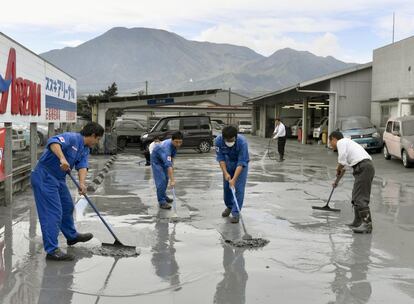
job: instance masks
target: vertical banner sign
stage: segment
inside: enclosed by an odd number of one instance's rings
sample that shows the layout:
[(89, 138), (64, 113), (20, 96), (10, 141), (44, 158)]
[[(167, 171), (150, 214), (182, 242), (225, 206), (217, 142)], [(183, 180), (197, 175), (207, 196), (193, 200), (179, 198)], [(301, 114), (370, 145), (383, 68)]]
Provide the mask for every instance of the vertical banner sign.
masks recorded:
[(4, 150), (6, 133), (6, 129), (4, 128), (0, 128), (0, 183), (2, 180), (3, 182), (5, 178), (4, 165)]

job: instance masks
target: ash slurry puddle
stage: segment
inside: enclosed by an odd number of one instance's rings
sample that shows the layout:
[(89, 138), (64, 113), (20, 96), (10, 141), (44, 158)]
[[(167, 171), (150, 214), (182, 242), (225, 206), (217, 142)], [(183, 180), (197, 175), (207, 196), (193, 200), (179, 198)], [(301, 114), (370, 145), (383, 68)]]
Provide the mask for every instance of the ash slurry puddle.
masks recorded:
[(240, 248), (253, 249), (257, 249), (266, 246), (269, 242), (269, 240), (261, 238), (252, 238), (254, 239), (246, 240), (239, 240), (235, 241), (229, 240), (225, 240), (225, 243), (229, 244), (232, 246)]
[(96, 255), (114, 257), (122, 258), (123, 257), (135, 257), (140, 255), (141, 254), (140, 250), (136, 248), (132, 248), (114, 247), (104, 245), (100, 247), (92, 247), (87, 249), (93, 254)]

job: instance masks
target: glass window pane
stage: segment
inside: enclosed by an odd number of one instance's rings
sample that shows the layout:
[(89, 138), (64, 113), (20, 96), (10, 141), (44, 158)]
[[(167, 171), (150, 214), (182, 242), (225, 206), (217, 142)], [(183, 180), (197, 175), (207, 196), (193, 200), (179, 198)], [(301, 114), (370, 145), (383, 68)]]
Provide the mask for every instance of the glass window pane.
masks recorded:
[(166, 127), (168, 131), (177, 131), (179, 130), (179, 126), (180, 120), (178, 119), (173, 119), (168, 121)]
[(194, 130), (198, 129), (198, 122), (199, 122), (198, 118), (184, 118), (182, 119), (183, 123), (183, 130)]
[(392, 122), (391, 121), (387, 123), (386, 132), (390, 133), (392, 130)]

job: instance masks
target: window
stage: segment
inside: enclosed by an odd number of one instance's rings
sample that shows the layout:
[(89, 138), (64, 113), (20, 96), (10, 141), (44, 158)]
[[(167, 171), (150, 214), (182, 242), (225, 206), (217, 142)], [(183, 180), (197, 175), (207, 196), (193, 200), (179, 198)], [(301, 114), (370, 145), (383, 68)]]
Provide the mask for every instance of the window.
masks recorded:
[(380, 127), (384, 127), (386, 125), (387, 121), (390, 117), (390, 105), (382, 105), (381, 108), (381, 116)]
[(400, 122), (395, 121), (393, 127), (393, 131), (396, 132), (400, 132)]
[(199, 128), (198, 125), (199, 119), (196, 117), (193, 118), (189, 117), (187, 118), (183, 118), (182, 121), (182, 129), (185, 130), (197, 130)]
[(201, 117), (200, 120), (200, 129), (209, 130), (210, 130), (210, 125), (209, 118), (207, 117)]
[(179, 126), (180, 120), (178, 119), (171, 119), (170, 121), (169, 119), (165, 126), (167, 129), (167, 131), (177, 131), (179, 130)]
[(392, 121), (389, 121), (387, 124), (386, 128), (386, 132), (389, 133), (393, 132), (392, 131)]

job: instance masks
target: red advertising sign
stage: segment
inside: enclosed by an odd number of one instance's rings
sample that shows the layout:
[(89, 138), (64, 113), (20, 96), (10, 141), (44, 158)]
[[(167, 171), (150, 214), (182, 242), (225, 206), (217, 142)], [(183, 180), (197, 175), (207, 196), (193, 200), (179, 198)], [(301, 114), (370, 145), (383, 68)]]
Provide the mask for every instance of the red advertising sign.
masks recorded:
[(0, 128), (0, 181), (2, 181), (5, 179), (4, 164), (4, 150), (6, 133), (6, 129), (4, 128)]
[[(41, 116), (41, 85), (27, 79), (24, 79), (16, 76), (16, 67), (17, 63), (16, 56), (16, 50), (10, 47), (4, 81), (11, 81), (11, 86), (10, 84), (3, 86), (0, 104), (0, 114), (4, 114), (6, 112), (9, 93), (11, 90), (11, 113), (14, 115), (30, 115), (34, 116), (36, 115)], [(6, 89), (7, 85), (11, 87)]]

